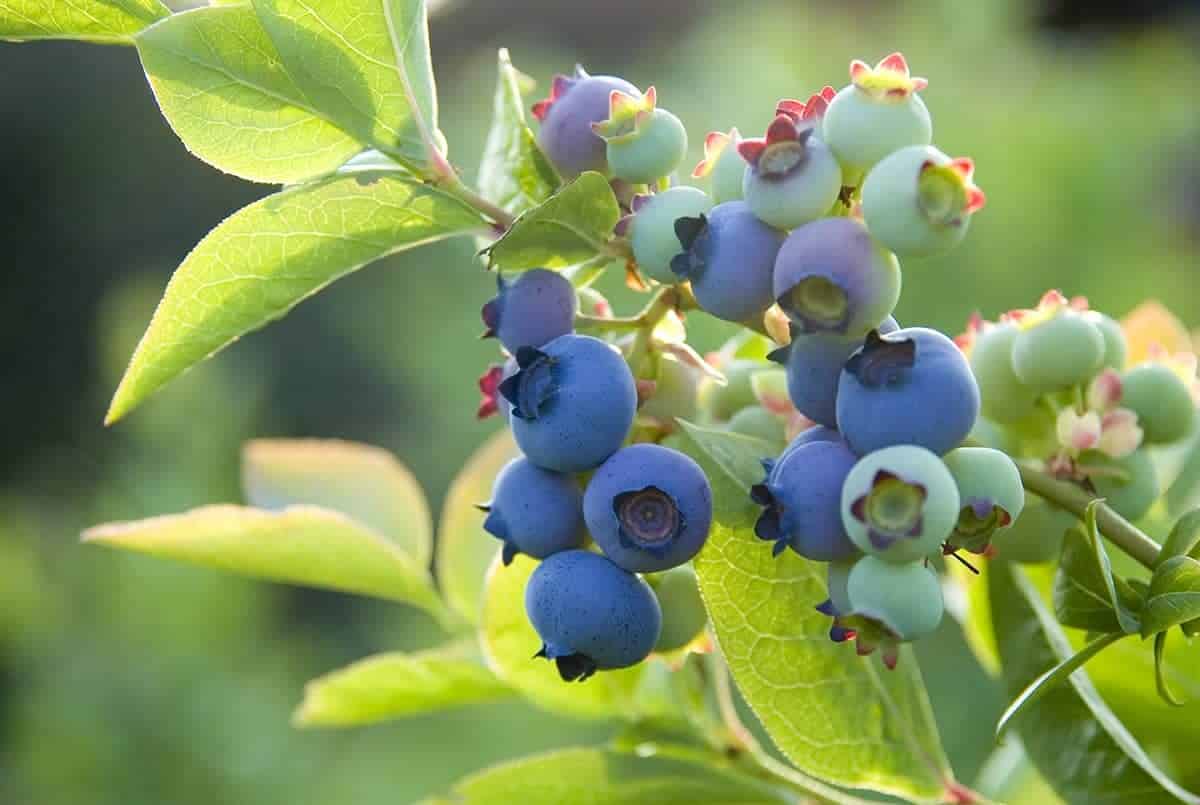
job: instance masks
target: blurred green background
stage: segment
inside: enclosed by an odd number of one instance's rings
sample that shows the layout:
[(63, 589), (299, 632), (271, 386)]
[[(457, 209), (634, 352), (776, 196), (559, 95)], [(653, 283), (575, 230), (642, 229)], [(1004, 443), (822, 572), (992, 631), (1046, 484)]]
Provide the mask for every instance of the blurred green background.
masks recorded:
[[(547, 717), (521, 704), (497, 705), (351, 732), (295, 731), (288, 722), (305, 680), (371, 652), (437, 643), (436, 626), (411, 611), (336, 595), (260, 584), (76, 544), (82, 527), (237, 499), (237, 448), (251, 436), (330, 436), (369, 441), (391, 449), (418, 474), (436, 508), (457, 468), (498, 422), (475, 422), (475, 379), (496, 348), (478, 340), (478, 309), (494, 287), (465, 241), (428, 248), (371, 266), (184, 377), (111, 431), (99, 425), (108, 399), (172, 269), (214, 223), (272, 188), (243, 184), (190, 158), (158, 114), (132, 50), (69, 44), (0, 45), (0, 206), (9, 260), (0, 276), (0, 331), (6, 345), (0, 378), (0, 801), (7, 803), (396, 803), (414, 800), (489, 762), (543, 748), (602, 739), (611, 727)], [(1030, 306), (1049, 285), (1089, 296), (1094, 306), (1119, 316), (1147, 295), (1163, 299), (1186, 321), (1200, 324), (1200, 132), (1197, 31), (1187, 3), (945, 2), (596, 2), (464, 0), (436, 5), (431, 29), (445, 128), (454, 161), (472, 174), (490, 115), (495, 47), (504, 45), (541, 86), (576, 63), (658, 87), (660, 99), (689, 125), (695, 152), (708, 129), (762, 130), (777, 99), (844, 83), (850, 58), (877, 59), (898, 48), (931, 84), (925, 95), (943, 151), (974, 156), (988, 203), (963, 247), (944, 259), (907, 263), (899, 320), (957, 332), (970, 312)], [(949, 625), (920, 649), (946, 743), (961, 778), (971, 782), (992, 747), (991, 729), (1003, 700)], [(693, 316), (694, 340), (701, 350), (716, 346), (729, 332)], [(615, 276), (604, 283), (620, 311), (637, 304)]]

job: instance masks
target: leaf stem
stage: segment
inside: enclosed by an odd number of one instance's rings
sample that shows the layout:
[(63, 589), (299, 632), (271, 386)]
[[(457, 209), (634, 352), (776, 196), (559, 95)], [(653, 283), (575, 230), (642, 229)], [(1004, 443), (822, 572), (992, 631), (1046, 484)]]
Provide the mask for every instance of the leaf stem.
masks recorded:
[(444, 158), (434, 164), (436, 175), (431, 179), (440, 189), (457, 198), (477, 210), (493, 222), (499, 230), (505, 231), (511, 227), (515, 220), (514, 216), (488, 200), (464, 183), (450, 164)]
[[(1097, 522), (1103, 536), (1148, 569), (1153, 570), (1158, 560), (1160, 549), (1158, 543), (1103, 502), (1096, 507)], [(1045, 472), (1020, 461), (1018, 467), (1024, 488), (1082, 518), (1091, 502), (1100, 498), (1071, 483), (1054, 478)]]
[(576, 330), (595, 332), (616, 332), (634, 330), (651, 332), (668, 312), (681, 307), (682, 298), (677, 288), (665, 287), (657, 291), (642, 310), (634, 316), (626, 317), (604, 318), (580, 314), (575, 317)]

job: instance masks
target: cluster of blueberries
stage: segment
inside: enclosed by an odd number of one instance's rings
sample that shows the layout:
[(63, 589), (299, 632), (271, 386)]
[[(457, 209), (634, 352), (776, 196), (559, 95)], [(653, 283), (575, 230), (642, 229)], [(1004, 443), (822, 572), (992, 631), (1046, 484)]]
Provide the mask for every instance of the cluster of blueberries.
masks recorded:
[[(710, 134), (695, 178), (710, 178), (709, 192), (670, 181), (686, 150), (687, 134), (675, 116), (657, 106), (657, 94), (609, 76), (557, 77), (550, 97), (536, 106), (539, 145), (564, 177), (600, 170), (631, 195), (618, 234), (627, 236), (640, 275), (661, 285), (687, 284), (699, 307), (710, 314), (761, 331), (786, 318), (789, 343), (769, 356), (785, 366), (790, 401), (808, 424), (775, 459), (764, 460), (765, 478), (749, 494), (763, 509), (755, 530), (779, 554), (787, 550), (828, 564), (829, 599), (817, 608), (833, 618), (832, 639), (855, 639), (863, 655), (879, 648), (887, 666), (895, 666), (899, 644), (935, 630), (943, 614), (942, 592), (930, 556), (986, 551), (994, 533), (1012, 526), (1025, 502), (1017, 467), (998, 449), (961, 446), (978, 423), (981, 393), (967, 358), (955, 342), (933, 329), (900, 327), (891, 316), (901, 289), (900, 257), (940, 254), (959, 242), (983, 200), (969, 159), (953, 159), (931, 146), (931, 118), (918, 93), (927, 83), (911, 75), (902, 55), (895, 53), (873, 66), (853, 61), (847, 88), (827, 87), (806, 101), (782, 100), (764, 137), (742, 139), (737, 131)], [(522, 456), (503, 469), (496, 481), (484, 528), (502, 540), (505, 561), (520, 552), (542, 560), (526, 589), (527, 614), (565, 680), (635, 664), (651, 653), (687, 645), (706, 623), (661, 593), (669, 587), (696, 599), (694, 576), (685, 564), (703, 548), (712, 520), (711, 489), (700, 467), (682, 452), (638, 439), (639, 384), (620, 349), (605, 341), (572, 331), (582, 297), (561, 273), (537, 269), (500, 282), (500, 292), (483, 310), (484, 323), (512, 357), (482, 379), (486, 411), (503, 406)]]

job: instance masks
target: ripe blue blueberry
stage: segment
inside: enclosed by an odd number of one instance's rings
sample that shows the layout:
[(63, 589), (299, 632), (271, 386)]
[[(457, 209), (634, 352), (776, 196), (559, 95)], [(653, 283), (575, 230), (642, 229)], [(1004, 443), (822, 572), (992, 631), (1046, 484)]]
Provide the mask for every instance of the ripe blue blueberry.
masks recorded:
[(936, 554), (955, 526), (961, 509), (958, 491), (954, 479), (941, 459), (921, 446), (901, 445), (873, 452), (858, 461), (844, 481), (841, 498), (841, 515), (847, 534), (860, 550), (893, 562), (912, 562)]
[(758, 219), (743, 200), (716, 205), (707, 215), (677, 218), (675, 228), (682, 251), (671, 260), (671, 269), (680, 280), (690, 280), (693, 292), (702, 309), (719, 318), (741, 324), (760, 317), (774, 301), (772, 277), (776, 260), (784, 235)]
[(868, 173), (862, 187), (862, 211), (867, 228), (876, 240), (901, 257), (934, 255), (947, 252), (965, 237), (971, 215), (984, 206), (984, 194), (973, 182), (974, 163), (968, 158), (953, 159), (932, 146), (916, 145), (903, 148), (882, 159)]
[(717, 204), (743, 199), (743, 185), (747, 164), (738, 152), (737, 147), (742, 140), (737, 128), (732, 128), (728, 134), (721, 132), (711, 132), (704, 140), (705, 159), (699, 163), (692, 173), (693, 178), (700, 179), (707, 177), (711, 180), (710, 189), (712, 197)]
[(537, 138), (538, 144), (560, 174), (567, 178), (572, 178), (587, 170), (607, 172), (606, 144), (592, 129), (591, 125), (609, 118), (611, 93), (617, 91), (636, 96), (640, 94), (636, 87), (622, 79), (609, 76), (589, 76), (578, 66), (575, 75), (570, 77), (560, 75), (555, 77), (549, 98), (534, 105), (533, 114), (541, 123)]
[(708, 480), (699, 466), (688, 456), (672, 449), (649, 443), (624, 447), (602, 464), (590, 480), (584, 494), (583, 510), (586, 523), (595, 542), (614, 563), (630, 572), (658, 572), (684, 563), (698, 553), (707, 539), (712, 519), (712, 495)]
[(656, 88), (650, 87), (645, 94), (628, 94), (618, 91), (611, 93), (609, 118), (592, 125), (593, 131), (605, 140), (607, 160), (612, 173), (618, 178), (634, 184), (649, 184), (673, 172), (685, 156), (687, 148), (687, 133), (682, 123), (674, 114), (657, 107)]
[[(790, 344), (771, 353), (770, 359), (785, 364), (787, 372), (788, 393), (797, 411), (815, 422), (830, 428), (836, 428), (837, 422), (836, 405), (838, 385), (842, 369), (849, 357), (865, 343), (862, 337), (820, 333), (804, 334), (795, 328)], [(883, 334), (894, 332), (899, 329), (895, 319), (890, 316), (878, 325), (878, 331)]]
[(581, 549), (555, 553), (540, 564), (529, 579), (525, 592), (526, 612), (543, 645), (537, 656), (555, 661), (563, 681), (585, 680), (598, 670), (623, 668), (636, 665), (650, 654), (660, 635), (662, 617), (658, 601), (647, 583), (636, 576), (618, 567), (605, 557)]
[(1019, 472), (1011, 458), (1001, 451), (982, 447), (962, 447), (951, 451), (944, 456), (943, 461), (955, 480), (959, 493), (961, 509), (953, 532), (948, 541), (951, 546), (979, 554), (984, 553), (995, 536), (1012, 526), (1024, 509), (1025, 495)]
[(891, 314), (900, 296), (901, 275), (896, 257), (875, 243), (861, 223), (851, 218), (839, 217), (818, 220), (796, 229), (786, 239), (778, 254), (774, 272), (774, 295), (781, 309), (804, 332), (822, 332), (852, 337), (864, 335)]
[(841, 435), (835, 429), (821, 425), (815, 425), (805, 429), (795, 436), (780, 455), (776, 461), (780, 462), (793, 450), (803, 445), (818, 441), (829, 441), (838, 442), (842, 441)]
[(524, 272), (511, 282), (497, 275), (498, 295), (483, 306), (482, 317), (486, 329), (483, 337), (497, 337), (508, 351), (514, 353), (522, 346), (539, 347), (558, 337), (572, 332), (578, 303), (575, 290), (570, 281), (558, 273), (544, 269), (535, 269)]
[(765, 138), (745, 139), (738, 146), (739, 152), (749, 165), (743, 179), (743, 198), (756, 216), (771, 226), (787, 230), (815, 220), (828, 212), (837, 200), (842, 189), (842, 174), (837, 162), (827, 146), (815, 135), (813, 127), (799, 127), (791, 117), (778, 115), (768, 129)]
[(851, 84), (838, 92), (831, 102), (823, 120), (822, 136), (837, 158), (847, 176), (847, 184), (855, 184), (863, 173), (889, 154), (905, 146), (930, 144), (932, 136), (932, 125), (929, 113), (917, 93), (927, 85), (926, 79), (912, 77), (902, 54), (894, 53), (882, 60), (874, 68), (856, 59), (850, 66)]
[(699, 216), (709, 211), (713, 202), (702, 190), (687, 186), (677, 186), (650, 196), (639, 196), (634, 199), (633, 214), (629, 230), (630, 244), (639, 269), (645, 275), (663, 284), (675, 284), (680, 280), (671, 270), (671, 259), (680, 252), (680, 244), (675, 229), (675, 221), (681, 218)]
[(939, 332), (924, 328), (906, 328), (884, 336), (869, 333), (865, 345), (851, 356), (840, 376), (837, 400), (838, 429), (855, 452), (862, 455), (893, 445), (917, 445), (940, 455), (956, 447), (971, 431), (979, 414), (980, 398), (978, 387), (965, 358), (955, 343)]
[(689, 645), (703, 633), (708, 621), (707, 613), (700, 592), (695, 571), (688, 565), (682, 565), (659, 574), (651, 575), (648, 579), (662, 611), (662, 629), (655, 647), (656, 652), (676, 651)]
[(582, 493), (573, 477), (539, 468), (522, 456), (509, 462), (500, 472), (494, 482), (491, 502), (479, 507), (488, 513), (483, 524), (485, 530), (503, 542), (502, 559), (507, 566), (519, 552), (541, 560), (560, 551), (584, 547), (586, 532), (582, 512)]
[(518, 446), (530, 461), (541, 467), (562, 472), (580, 472), (597, 467), (621, 447), (636, 414), (637, 394), (633, 376), (618, 351), (603, 341), (589, 336), (564, 335), (538, 349), (523, 347), (516, 352), (520, 371), (500, 384), (500, 392), (511, 407), (510, 424)]
[(777, 462), (763, 462), (768, 473), (765, 482), (751, 488), (752, 500), (765, 508), (754, 527), (758, 538), (773, 542), (776, 556), (788, 546), (805, 558), (821, 561), (845, 559), (858, 553), (847, 534), (841, 515), (841, 498), (843, 483), (858, 460), (841, 440), (831, 441), (813, 441), (790, 450)]

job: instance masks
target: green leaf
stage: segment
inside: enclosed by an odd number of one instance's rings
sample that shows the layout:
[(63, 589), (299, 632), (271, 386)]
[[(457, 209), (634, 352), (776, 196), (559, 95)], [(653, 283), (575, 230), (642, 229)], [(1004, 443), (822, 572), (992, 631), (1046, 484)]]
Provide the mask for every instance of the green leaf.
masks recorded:
[(362, 142), (370, 144), (418, 171), (429, 165), (431, 155), (427, 141), (445, 150), (437, 124), (437, 97), (429, 50), (426, 6), (422, 0), (272, 0), (253, 0), (253, 5), (276, 46), (285, 67), (316, 111)]
[(1026, 687), (1010, 704), (1002, 714), (996, 726), (996, 736), (1002, 735), (1009, 723), (1026, 707), (1036, 701), (1044, 694), (1063, 682), (1073, 673), (1106, 648), (1127, 635), (1120, 633), (1110, 633), (1093, 640), (1082, 649), (1045, 672)]
[(576, 748), (555, 751), (494, 766), (460, 781), (448, 795), (425, 801), (424, 805), (552, 805), (646, 805), (746, 805), (795, 801), (778, 790), (736, 771), (728, 760), (718, 755), (682, 750), (676, 758), (667, 747), (660, 753), (646, 757), (604, 749)]
[(1060, 624), (1096, 632), (1122, 632), (1128, 634), (1136, 633), (1139, 628), (1137, 616), (1128, 604), (1138, 600), (1138, 595), (1127, 583), (1113, 576), (1111, 565), (1096, 524), (1096, 507), (1101, 501), (1097, 500), (1088, 505), (1083, 522), (1068, 529), (1054, 586), (1054, 608)]
[(414, 179), (393, 173), (365, 172), (333, 177), (271, 195), (235, 213), (207, 235), (176, 270), (115, 394), (105, 422), (111, 423), (121, 418), (166, 382), (244, 335), (286, 314), (291, 308), (335, 280), (378, 258), (446, 237), (468, 232), (482, 223), (479, 215), (465, 204)]
[(524, 555), (518, 555), (510, 565), (503, 566), (496, 557), (488, 571), (482, 612), (481, 631), (485, 657), (496, 675), (527, 697), (533, 704), (546, 710), (579, 717), (594, 718), (634, 717), (634, 696), (641, 677), (641, 668), (633, 668), (599, 673), (582, 683), (569, 683), (561, 680), (554, 663), (534, 656), (541, 647), (541, 641), (529, 621), (524, 608), (524, 592), (526, 584), (538, 563)]
[(439, 586), (449, 606), (470, 623), (477, 624), (480, 618), (485, 580), (499, 542), (482, 528), (483, 516), (475, 505), (490, 500), (494, 480), (502, 467), (520, 454), (509, 429), (505, 428), (488, 439), (467, 461), (449, 488), (444, 501), (438, 528), (438, 559), (436, 567)]
[(145, 72), (164, 116), (191, 153), (219, 169), (248, 180), (272, 183), (295, 183), (332, 172), (363, 146), (315, 110), (282, 64), (277, 51), (252, 8), (245, 6), (205, 7), (177, 14), (139, 34), (136, 42)]
[(592, 258), (605, 250), (620, 216), (620, 209), (608, 180), (601, 173), (585, 172), (543, 203), (520, 216), (507, 233), (485, 250), (491, 267), (510, 272), (526, 270), (537, 267), (557, 268), (580, 263)]
[(372, 656), (310, 681), (306, 686), (303, 701), (294, 714), (293, 724), (303, 727), (337, 727), (363, 725), (456, 707), (498, 701), (513, 695), (513, 691), (494, 676), (473, 653), (457, 645), (413, 654), (393, 652)]
[(446, 610), (432, 586), (428, 572), (395, 545), (343, 514), (314, 506), (291, 506), (277, 513), (233, 505), (209, 505), (181, 514), (97, 526), (82, 533), (84, 541), (270, 580), (366, 595), (411, 604), (445, 621)]
[[(1160, 770), (1101, 698), (1085, 671), (1081, 670), (1067, 678), (1070, 684), (1054, 687), (1025, 709), (1016, 725), (1029, 754), (1043, 776), (1066, 802), (1093, 805), (1110, 802), (1125, 805), (1159, 805), (1168, 795), (1187, 803), (1200, 803), (1200, 798), (1178, 786)], [(1014, 697), (1050, 667), (1074, 653), (1071, 645), (1024, 569), (1010, 563), (992, 562), (988, 576), (993, 617), (1007, 688)]]
[(101, 44), (131, 44), (133, 36), (152, 23), (169, 15), (171, 11), (158, 0), (0, 0), (0, 39), (23, 41), (50, 39), (75, 39)]
[(424, 494), (417, 480), (391, 453), (381, 448), (347, 441), (306, 439), (302, 440), (265, 439), (248, 442), (242, 451), (242, 485), (247, 501), (255, 507), (277, 510), (293, 504), (311, 504), (341, 512), (392, 541), (424, 568), (432, 559), (432, 520)]
[(1200, 508), (1196, 508), (1180, 516), (1176, 522), (1163, 545), (1159, 558), (1159, 564), (1175, 556), (1186, 556), (1192, 554), (1200, 542)]
[(1167, 632), (1163, 631), (1155, 635), (1154, 647), (1155, 675), (1156, 689), (1159, 695), (1164, 701), (1173, 706), (1182, 706), (1186, 703), (1176, 697), (1169, 685), (1167, 677), (1167, 667), (1165, 661), (1165, 652), (1167, 636)]
[(1187, 556), (1175, 556), (1160, 564), (1154, 572), (1142, 616), (1141, 634), (1146, 637), (1200, 617), (1200, 562)]
[(779, 748), (797, 768), (816, 777), (841, 785), (877, 790), (909, 799), (930, 799), (944, 795), (950, 774), (915, 655), (905, 646), (897, 670), (888, 672), (876, 657), (858, 658), (852, 646), (828, 641), (829, 620), (813, 608), (827, 597), (825, 564), (806, 560), (789, 551), (774, 559), (770, 547), (754, 536), (753, 527), (758, 511), (748, 498), (748, 488), (764, 478), (759, 459), (774, 453), (772, 448), (754, 439), (683, 423), (684, 449), (704, 466), (714, 491), (714, 524), (709, 540), (695, 562), (701, 589), (723, 653), (742, 693)]
[(532, 80), (515, 69), (505, 48), (500, 48), (498, 56), (498, 78), (494, 102), (493, 120), (486, 141), (478, 179), (479, 190), (484, 197), (512, 213), (519, 214), (545, 201), (561, 184), (561, 179), (539, 147), (525, 120), (523, 93), (532, 86)]

